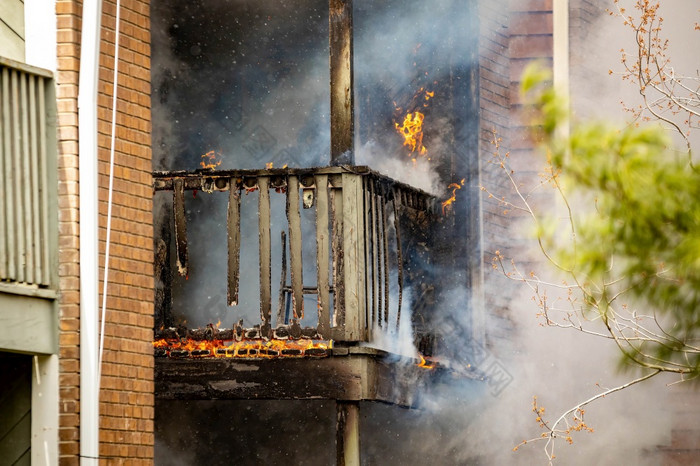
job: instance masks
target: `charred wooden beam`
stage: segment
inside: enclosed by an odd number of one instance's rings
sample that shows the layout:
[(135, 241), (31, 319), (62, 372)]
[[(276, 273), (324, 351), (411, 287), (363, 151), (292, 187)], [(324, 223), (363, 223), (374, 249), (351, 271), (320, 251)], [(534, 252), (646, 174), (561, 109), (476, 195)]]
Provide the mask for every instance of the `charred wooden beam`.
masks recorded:
[(173, 171), (153, 171), (153, 187), (155, 191), (165, 190), (169, 191), (173, 190), (173, 183), (176, 178), (184, 180), (184, 190), (202, 190), (206, 188), (215, 191), (228, 191), (228, 181), (232, 178), (236, 179), (238, 184), (248, 185), (249, 181), (254, 186), (258, 177), (265, 176), (282, 179), (294, 175), (300, 177), (312, 177), (318, 175), (336, 176), (343, 173), (350, 173), (361, 176), (367, 176), (388, 186), (393, 186), (402, 190), (409, 201), (407, 201), (406, 206), (413, 209), (437, 213), (440, 209), (434, 196), (404, 183), (399, 182), (377, 172), (373, 171), (366, 166), (352, 166), (332, 167), (295, 168), (246, 169), (207, 171), (196, 170), (192, 171), (179, 170)]
[(281, 270), (280, 287), (278, 301), (277, 319), (275, 323), (279, 326), (287, 323), (285, 314), (285, 294), (287, 270), (286, 236), (285, 230), (280, 231), (281, 239)]
[(377, 324), (380, 328), (382, 325), (384, 294), (384, 283), (383, 276), (387, 271), (383, 268), (384, 263), (382, 259), (384, 254), (383, 243), (383, 239), (382, 220), (383, 216), (381, 196), (378, 183), (373, 183), (374, 191), (375, 233), (375, 258), (377, 293)]
[(379, 350), (365, 347), (333, 348), (328, 357), (302, 358), (287, 357), (269, 358), (244, 358), (224, 357), (192, 358), (187, 350), (180, 359), (171, 352), (170, 357), (155, 358), (155, 396), (160, 399), (317, 399), (360, 401), (379, 401), (408, 407), (415, 406), (430, 386), (429, 382), (445, 375), (444, 369), (429, 370), (416, 366), (417, 361), (410, 358), (402, 359)]
[(403, 283), (404, 282), (403, 273), (403, 258), (401, 240), (401, 234), (400, 221), (402, 208), (400, 191), (396, 188), (393, 193), (394, 222), (396, 239), (397, 263), (398, 298), (397, 299), (397, 312), (396, 327), (398, 330), (400, 322), (402, 307)]
[(158, 330), (170, 327), (174, 324), (171, 309), (171, 288), (170, 284), (172, 279), (170, 264), (170, 249), (169, 244), (170, 234), (165, 235), (167, 242), (162, 238), (159, 238), (156, 242), (154, 258), (155, 293), (154, 312), (154, 329)]
[(368, 183), (369, 187), (370, 207), (369, 205), (370, 217), (370, 234), (368, 240), (371, 252), (370, 273), (371, 271), (371, 321), (373, 325), (379, 325), (379, 321), (377, 313), (377, 302), (381, 300), (377, 292), (378, 278), (378, 262), (377, 258), (378, 252), (377, 229), (377, 206), (374, 180), (370, 179)]
[(388, 238), (388, 233), (386, 213), (387, 208), (386, 207), (387, 203), (386, 200), (387, 194), (384, 192), (380, 199), (381, 221), (383, 258), (383, 266), (384, 274), (383, 272), (384, 284), (384, 319), (388, 327), (389, 319), (390, 298), (389, 281)]
[(288, 185), (287, 194), (287, 207), (286, 205), (289, 231), (290, 259), (290, 266), (292, 290), (292, 305), (295, 318), (299, 319), (303, 318), (304, 314), (303, 304), (304, 304), (302, 288), (303, 288), (302, 245), (299, 194), (299, 179), (295, 176), (290, 176), (287, 181)]
[(237, 305), (238, 300), (240, 265), (240, 246), (241, 242), (240, 221), (240, 192), (235, 184), (235, 180), (231, 179), (229, 191), (229, 195), (227, 217), (228, 239), (228, 275), (227, 302), (229, 306)]
[(330, 293), (329, 270), (329, 215), (328, 192), (328, 175), (318, 175), (315, 177), (316, 195), (316, 247), (317, 269), (318, 307), (318, 332), (326, 339), (330, 339)]
[(173, 204), (174, 212), (175, 236), (178, 273), (182, 276), (187, 276), (188, 270), (188, 258), (187, 239), (184, 192), (184, 181), (177, 177), (173, 182)]
[(329, 36), (330, 58), (330, 93), (331, 97), (330, 108), (331, 130), (331, 165), (354, 164), (354, 102), (353, 79), (353, 5), (352, 0), (329, 0)]
[(344, 339), (345, 311), (345, 292), (344, 273), (343, 236), (343, 201), (342, 190), (334, 183), (330, 193), (332, 234), (331, 239), (332, 269), (333, 273), (334, 301), (332, 326), (334, 327), (334, 331), (333, 338), (337, 340)]
[[(365, 177), (362, 181), (362, 195), (363, 199), (362, 211), (364, 216), (363, 220), (364, 230), (364, 240), (363, 244), (364, 248), (364, 273), (365, 277), (364, 284), (364, 296), (365, 300), (364, 305), (364, 320), (369, 333), (373, 326), (373, 321), (371, 317), (371, 310), (372, 303), (370, 303), (371, 295), (371, 275), (372, 263), (370, 255), (371, 240), (370, 219), (370, 194), (369, 185), (371, 180)], [(372, 334), (366, 335), (370, 341), (372, 338)]]
[(260, 274), (260, 310), (262, 322), (265, 329), (269, 328), (270, 323), (271, 303), (271, 249), (270, 226), (270, 208), (269, 177), (259, 177), (257, 181), (259, 192), (259, 203), (258, 207), (259, 225), (259, 242)]

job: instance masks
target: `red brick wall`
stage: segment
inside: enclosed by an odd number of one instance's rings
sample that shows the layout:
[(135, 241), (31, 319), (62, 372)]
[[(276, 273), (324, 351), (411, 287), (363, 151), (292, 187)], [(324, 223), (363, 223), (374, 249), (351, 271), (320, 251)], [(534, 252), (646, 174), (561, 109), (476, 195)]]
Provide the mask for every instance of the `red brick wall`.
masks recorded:
[(503, 322), (509, 320), (511, 298), (520, 290), (515, 283), (506, 282), (499, 273), (491, 271), (491, 261), (496, 251), (508, 258), (521, 254), (524, 236), (516, 229), (519, 213), (503, 206), (498, 200), (502, 196), (512, 200), (514, 195), (511, 184), (498, 164), (494, 164), (494, 136), (500, 140), (500, 155), (508, 154), (510, 163), (515, 170), (518, 181), (530, 183), (538, 179), (539, 163), (533, 152), (534, 146), (528, 135), (527, 126), (522, 120), (519, 93), (520, 77), (526, 65), (534, 59), (541, 61), (544, 66), (552, 66), (552, 0), (503, 0), (496, 2), (480, 2), (480, 132), (481, 182), (495, 197), (482, 196), (482, 235), (485, 267), (484, 286), (486, 301), (487, 344), (497, 347), (499, 339), (508, 339), (513, 326)]
[[(494, 138), (500, 138), (503, 152), (507, 151), (510, 145), (510, 101), (511, 97), (509, 65), (510, 61), (509, 44), (509, 27), (508, 0), (488, 1), (480, 1), (479, 18), (479, 109), (480, 113), (479, 130), (480, 181), (490, 192), (502, 192), (509, 189), (502, 173), (493, 163), (493, 154), (496, 148), (493, 144)], [(494, 293), (493, 290), (507, 285), (502, 278), (491, 272), (490, 263), (494, 251), (501, 250), (509, 243), (507, 228), (508, 222), (496, 200), (480, 193), (482, 197), (482, 244), (485, 273), (483, 277), (485, 299), (484, 322), (486, 326), (486, 340), (489, 345), (503, 336), (499, 333), (509, 326), (495, 323), (507, 313), (507, 301), (502, 298), (509, 293)]]
[[(152, 209), (150, 132), (150, 39), (149, 4), (147, 0), (122, 0), (117, 128), (110, 266), (104, 360), (102, 371), (100, 415), (100, 455), (111, 464), (151, 464), (153, 460), (153, 359), (152, 354), (153, 298)], [(58, 0), (56, 6), (58, 25), (58, 68), (56, 77), (59, 125), (59, 269), (61, 294), (60, 311), (60, 463), (66, 465), (79, 464), (79, 242), (78, 147), (77, 108), (81, 4), (77, 1)], [(100, 230), (100, 249), (105, 251), (107, 196), (114, 45), (115, 3), (107, 0), (103, 6), (99, 94), (98, 99)]]

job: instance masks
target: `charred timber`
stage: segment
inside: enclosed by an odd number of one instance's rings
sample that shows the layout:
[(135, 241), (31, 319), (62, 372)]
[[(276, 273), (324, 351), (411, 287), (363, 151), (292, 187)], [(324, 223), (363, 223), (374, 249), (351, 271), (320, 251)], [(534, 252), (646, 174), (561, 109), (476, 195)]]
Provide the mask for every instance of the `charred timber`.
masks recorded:
[(414, 358), (403, 358), (371, 348), (352, 347), (327, 350), (329, 357), (272, 357), (226, 358), (172, 358), (156, 358), (155, 363), (155, 396), (161, 399), (320, 399), (359, 401), (363, 400), (385, 402), (407, 407), (416, 406), (420, 397), (425, 394), (430, 382), (446, 374), (439, 369), (426, 369), (417, 366)]
[(330, 158), (331, 165), (354, 163), (354, 124), (353, 27), (353, 0), (329, 0), (329, 39), (330, 61), (330, 107), (331, 145)]
[(434, 196), (424, 191), (407, 184), (397, 181), (371, 169), (366, 166), (343, 165), (335, 167), (255, 169), (245, 170), (198, 170), (190, 171), (182, 170), (153, 172), (153, 187), (155, 191), (173, 191), (177, 180), (182, 180), (184, 191), (193, 190), (209, 192), (218, 191), (229, 191), (232, 185), (236, 190), (256, 190), (258, 177), (270, 177), (270, 188), (281, 189), (277, 184), (282, 183), (286, 189), (286, 177), (290, 176), (305, 177), (320, 175), (329, 175), (332, 186), (340, 188), (343, 180), (339, 177), (330, 177), (330, 175), (338, 175), (344, 173), (371, 177), (384, 186), (397, 188), (402, 198), (404, 207), (414, 210), (432, 213), (438, 213), (440, 209)]

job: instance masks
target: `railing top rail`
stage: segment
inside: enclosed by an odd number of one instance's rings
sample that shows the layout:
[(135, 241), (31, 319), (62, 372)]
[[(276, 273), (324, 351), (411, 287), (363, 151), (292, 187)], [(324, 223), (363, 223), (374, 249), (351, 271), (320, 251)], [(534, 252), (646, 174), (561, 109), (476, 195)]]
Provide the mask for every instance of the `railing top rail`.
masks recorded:
[(430, 199), (435, 199), (435, 196), (413, 186), (400, 182), (373, 170), (366, 166), (358, 166), (345, 165), (339, 166), (304, 168), (297, 168), (287, 167), (283, 168), (218, 170), (200, 169), (192, 171), (185, 170), (167, 171), (153, 171), (153, 186), (156, 191), (173, 189), (172, 180), (176, 178), (185, 180), (185, 189), (200, 189), (199, 180), (209, 179), (214, 180), (218, 178), (239, 178), (243, 179), (260, 177), (264, 176), (271, 177), (327, 175), (353, 174), (363, 176), (368, 176), (394, 187), (420, 195)]
[(0, 56), (0, 66), (16, 69), (23, 72), (51, 79), (53, 78), (53, 73), (49, 70), (37, 67), (20, 62), (11, 59), (5, 58)]

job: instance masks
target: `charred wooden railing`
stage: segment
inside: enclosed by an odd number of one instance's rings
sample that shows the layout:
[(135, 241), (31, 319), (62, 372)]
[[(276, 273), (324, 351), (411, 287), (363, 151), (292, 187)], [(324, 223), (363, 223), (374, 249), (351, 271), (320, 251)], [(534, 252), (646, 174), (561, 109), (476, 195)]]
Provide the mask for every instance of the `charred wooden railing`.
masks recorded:
[[(284, 303), (289, 302), (295, 323), (305, 315), (303, 294), (317, 294), (317, 331), (322, 338), (350, 342), (368, 341), (374, 331), (383, 326), (398, 325), (401, 318), (405, 255), (402, 250), (402, 225), (411, 224), (415, 231), (424, 231), (437, 211), (435, 198), (426, 193), (376, 173), (366, 167), (342, 166), (307, 169), (231, 170), (183, 172), (154, 172), (154, 190), (173, 192), (174, 231), (178, 272), (185, 276), (188, 272), (188, 248), (184, 193), (188, 190), (228, 193), (227, 225), (228, 231), (228, 305), (237, 306), (239, 287), (241, 243), (241, 193), (259, 190), (258, 211), (261, 334), (272, 335), (272, 258), (270, 224), (270, 197), (281, 194), (286, 196), (290, 279), (287, 285), (286, 233), (282, 233), (281, 286), (275, 325), (279, 327), (289, 323), (284, 316)], [(315, 207), (315, 237), (316, 287), (304, 286), (302, 262), (302, 217), (299, 210)]]

